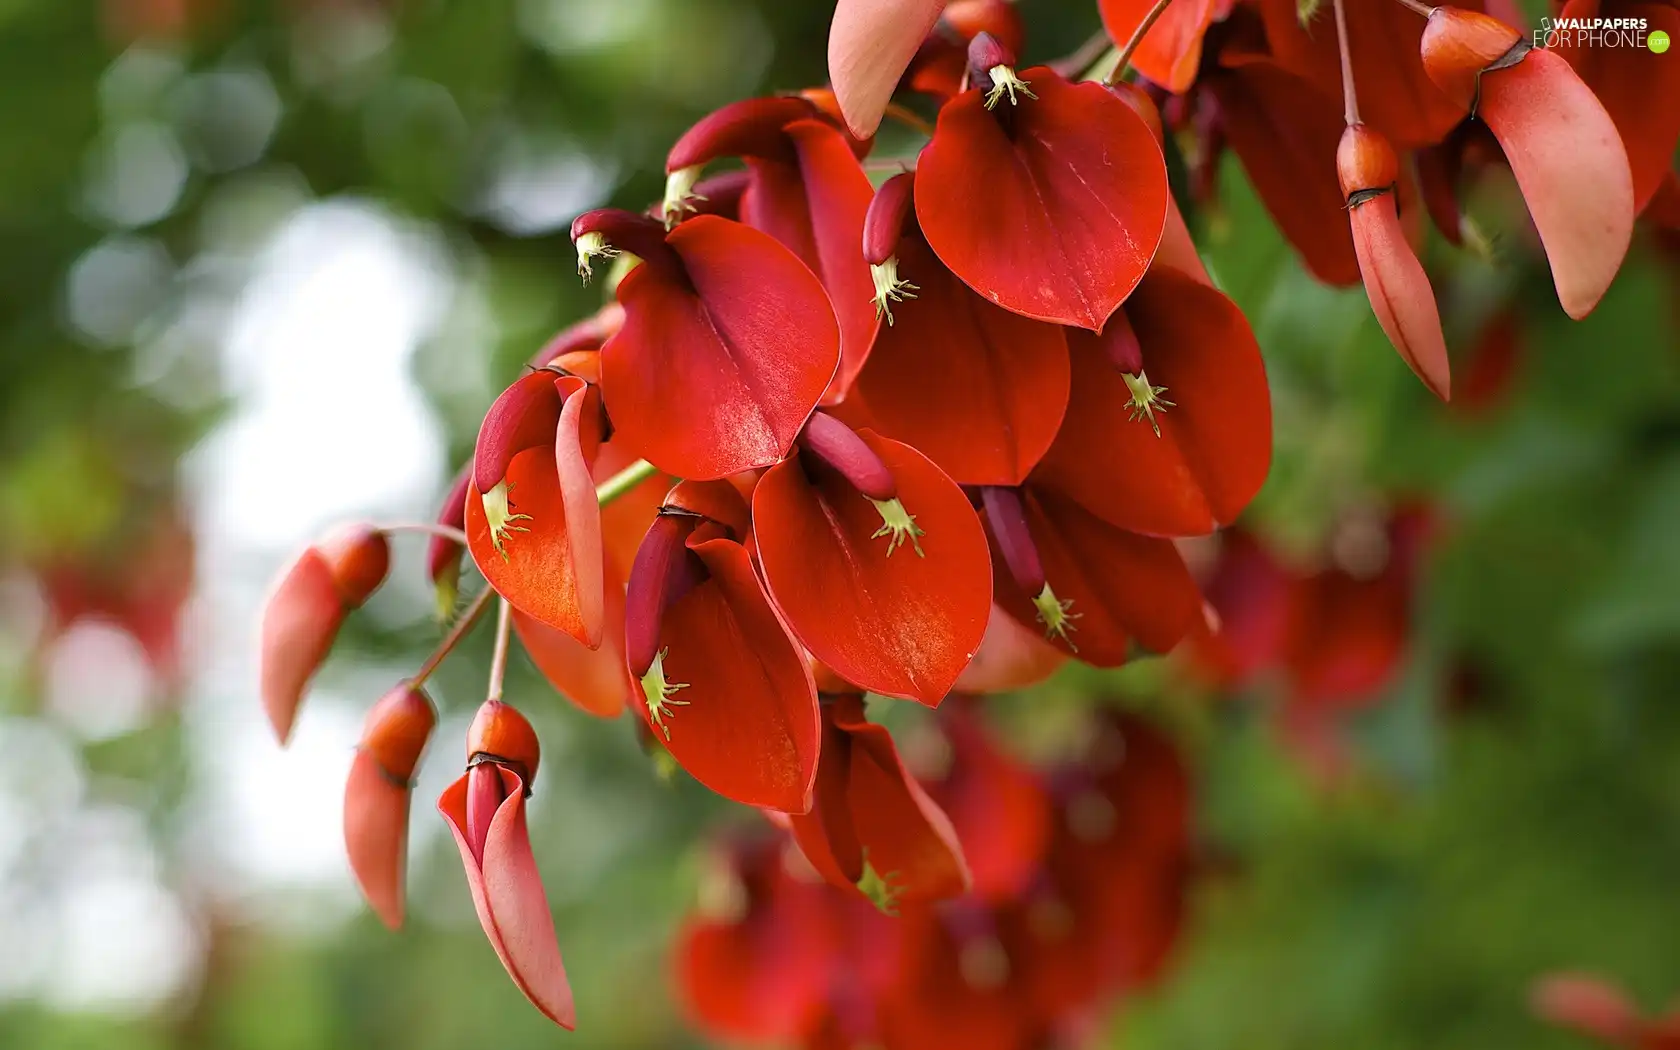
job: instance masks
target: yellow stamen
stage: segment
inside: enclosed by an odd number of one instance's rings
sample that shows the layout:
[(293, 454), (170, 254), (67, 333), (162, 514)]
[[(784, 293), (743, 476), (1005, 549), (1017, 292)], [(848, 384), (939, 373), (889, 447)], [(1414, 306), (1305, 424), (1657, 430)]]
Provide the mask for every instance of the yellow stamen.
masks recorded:
[(589, 232), (578, 237), (575, 242), (577, 253), (577, 272), (587, 285), (593, 274), (592, 261), (597, 258), (614, 258), (620, 254), (619, 250), (613, 247), (608, 243), (604, 234), (599, 232)]
[(993, 85), (986, 95), (984, 102), (985, 108), (993, 109), (1006, 94), (1011, 105), (1018, 104), (1017, 93), (1022, 94), (1031, 99), (1036, 99), (1036, 95), (1030, 88), (1029, 84), (1018, 76), (1010, 66), (999, 65), (991, 68), (988, 73)]
[(917, 539), (927, 533), (915, 523), (915, 516), (909, 514), (898, 498), (885, 501), (870, 500), (882, 517), (883, 525), (873, 533), (871, 538), (888, 537), (887, 554), (889, 558), (895, 550), (908, 540), (919, 557), (926, 556)]
[(868, 859), (866, 848), (863, 856), (864, 866), (863, 873), (856, 884), (859, 891), (883, 914), (896, 917), (898, 913), (898, 899), (902, 892), (902, 886), (898, 885), (899, 873), (895, 871), (884, 875), (877, 871)]
[(673, 694), (682, 689), (690, 687), (688, 683), (677, 683), (667, 682), (662, 664), (669, 650), (668, 646), (657, 653), (648, 670), (640, 679), (652, 724), (663, 732), (666, 740), (670, 739), (670, 729), (664, 722), (664, 718), (672, 715), (670, 708), (676, 706), (687, 706), (688, 701), (673, 700)]
[(1161, 436), (1159, 423), (1154, 414), (1176, 404), (1160, 396), (1166, 392), (1166, 387), (1151, 385), (1145, 373), (1140, 372), (1135, 375), (1128, 373), (1121, 373), (1131, 394), (1130, 417), (1133, 422), (1146, 418), (1156, 436)]
[(1081, 618), (1082, 614), (1069, 612), (1073, 599), (1059, 600), (1047, 581), (1040, 594), (1032, 600), (1037, 612), (1037, 619), (1046, 626), (1046, 638), (1059, 637), (1073, 653), (1078, 653), (1077, 647), (1071, 640), (1069, 633), (1076, 629), (1072, 621)]
[(693, 202), (708, 199), (692, 191), (702, 172), (702, 166), (695, 165), (672, 172), (667, 177), (666, 189), (661, 208), (661, 214), (667, 229), (675, 227), (686, 214), (696, 212)]
[(509, 498), (512, 486), (504, 479), (489, 491), (481, 495), (482, 504), (494, 548), (506, 561), (508, 557), (505, 547), (508, 532), (529, 532), (527, 527), (514, 525), (513, 521), (532, 520), (530, 515), (511, 512)]
[(915, 299), (918, 286), (898, 276), (898, 260), (896, 255), (889, 257), (884, 263), (870, 265), (876, 292), (873, 299), (878, 319), (884, 318), (890, 327), (894, 320), (889, 302)]

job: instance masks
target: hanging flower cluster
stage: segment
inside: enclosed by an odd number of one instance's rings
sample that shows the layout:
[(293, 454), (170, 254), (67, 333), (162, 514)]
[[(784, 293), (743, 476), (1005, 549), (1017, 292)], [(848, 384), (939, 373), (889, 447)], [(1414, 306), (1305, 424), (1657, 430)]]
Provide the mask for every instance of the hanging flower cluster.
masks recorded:
[[(802, 855), (791, 853), (777, 840), (754, 837), (722, 844), (696, 913), (685, 923), (674, 950), (675, 985), (697, 1028), (722, 1041), (768, 1042), (819, 1050), (857, 1046), (926, 1050), (948, 1047), (1031, 1048), (1087, 1034), (1115, 998), (1158, 980), (1177, 937), (1192, 864), (1189, 776), (1169, 739), (1134, 716), (1100, 716), (1079, 759), (1040, 772), (1003, 752), (967, 704), (955, 697), (939, 711), (948, 762), (915, 791), (942, 803), (946, 828), (967, 846), (969, 895), (942, 904), (912, 902), (911, 885), (927, 885), (935, 866), (919, 864), (909, 836), (881, 835), (875, 843), (905, 863), (905, 893), (889, 918), (834, 884), (829, 852), (815, 852), (795, 824)], [(862, 835), (867, 811), (854, 808)], [(883, 801), (867, 792), (856, 801)]]
[[(1003, 0), (840, 0), (830, 40), (832, 88), (733, 103), (700, 120), (669, 150), (665, 196), (644, 211), (591, 210), (570, 228), (581, 278), (610, 275), (614, 302), (555, 337), (492, 405), (434, 525), (427, 570), (450, 609), (466, 555), (487, 582), (436, 653), (371, 710), (346, 792), (344, 829), (356, 878), (385, 922), (401, 922), (409, 784), (435, 720), (425, 680), (492, 602), (500, 609), (489, 691), (466, 743), (466, 772), (441, 798), (485, 933), (519, 989), (552, 1020), (571, 1028), (574, 1007), (526, 827), (540, 751), (528, 721), (502, 697), (509, 639), (516, 634), (540, 671), (585, 713), (608, 718), (630, 709), (645, 739), (713, 792), (767, 813), (838, 895), (902, 917), (894, 985), (920, 988), (920, 1007), (901, 1011), (875, 984), (817, 995), (832, 1023), (850, 1027), (862, 1001), (906, 1032), (959, 1029), (987, 1016), (1029, 1032), (1058, 1027), (1150, 968), (1142, 929), (1162, 916), (1110, 897), (1162, 893), (1182, 860), (1182, 831), (1165, 830), (1145, 883), (1132, 887), (1075, 827), (1047, 833), (1044, 849), (1008, 844), (1010, 792), (984, 774), (968, 787), (923, 785), (905, 769), (889, 731), (865, 718), (864, 694), (938, 707), (952, 693), (1019, 688), (1070, 659), (1105, 668), (1210, 632), (1203, 598), (1175, 542), (1232, 524), (1264, 483), (1272, 453), (1267, 374), (1249, 323), (1204, 270), (1168, 184), (1161, 112), (1236, 151), (1309, 269), (1335, 284), (1363, 278), (1380, 321), (1409, 363), (1444, 398), (1449, 378), (1434, 302), (1397, 208), (1414, 191), (1393, 147), (1456, 171), (1470, 147), (1454, 138), (1472, 117), (1494, 131), (1531, 204), (1566, 309), (1578, 316), (1598, 302), (1627, 248), (1637, 193), (1615, 123), (1566, 58), (1526, 48), (1513, 29), (1482, 13), (1441, 7), (1424, 20), (1396, 5), (1365, 0), (1329, 34), (1299, 23), (1296, 0), (1103, 0), (1103, 20), (1126, 45), (1106, 82), (1074, 80), (1077, 70), (1019, 65), (1020, 14)], [(356, 525), (307, 550), (280, 581), (263, 618), (262, 701), (282, 742), (340, 624), (386, 577), (390, 530)], [(921, 130), (928, 141), (876, 185), (872, 135), (884, 112)], [(1360, 602), (1325, 584), (1323, 630), (1351, 631)], [(1325, 43), (1339, 41), (1348, 130), (1322, 128), (1339, 58)], [(965, 714), (948, 718), (958, 754), (989, 755)], [(1433, 214), (1456, 214), (1451, 179), (1421, 185)], [(891, 100), (900, 88), (938, 108), (932, 124)], [(1098, 942), (1035, 958), (1034, 937)], [(956, 982), (978, 944), (993, 977)], [(1021, 981), (1030, 1010), (1004, 1004), (995, 987)], [(1067, 816), (1066, 798), (1025, 810)], [(927, 910), (971, 890), (979, 903)]]
[(1680, 1000), (1671, 1001), (1664, 1012), (1654, 1015), (1645, 1015), (1624, 989), (1612, 980), (1586, 972), (1561, 972), (1548, 975), (1536, 981), (1531, 990), (1531, 1004), (1534, 1014), (1555, 1026), (1576, 1032), (1603, 1046), (1633, 1050), (1673, 1050), (1680, 1045)]

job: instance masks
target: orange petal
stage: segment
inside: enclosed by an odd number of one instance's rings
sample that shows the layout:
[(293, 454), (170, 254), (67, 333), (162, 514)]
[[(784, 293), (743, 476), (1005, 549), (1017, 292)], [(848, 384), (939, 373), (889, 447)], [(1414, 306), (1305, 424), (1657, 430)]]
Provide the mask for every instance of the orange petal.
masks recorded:
[(606, 585), (606, 631), (600, 648), (591, 650), (567, 634), (553, 629), (518, 609), (513, 610), (513, 628), (533, 663), (548, 682), (563, 696), (586, 713), (605, 718), (616, 718), (623, 710), (630, 694), (629, 680), (624, 667), (623, 641), (624, 619), (624, 588), (610, 569)]
[(1550, 263), (1561, 304), (1572, 318), (1581, 319), (1593, 310), (1618, 272), (1631, 240), (1635, 198), (1627, 154), (1614, 124), (1603, 105), (1563, 58), (1543, 50), (1532, 50), (1515, 66), (1483, 73), (1478, 113), (1499, 140), (1533, 218)]
[(828, 68), (836, 97), (850, 129), (859, 139), (873, 136), (897, 83), (942, 10), (945, 0), (838, 0), (830, 29), (828, 43)]

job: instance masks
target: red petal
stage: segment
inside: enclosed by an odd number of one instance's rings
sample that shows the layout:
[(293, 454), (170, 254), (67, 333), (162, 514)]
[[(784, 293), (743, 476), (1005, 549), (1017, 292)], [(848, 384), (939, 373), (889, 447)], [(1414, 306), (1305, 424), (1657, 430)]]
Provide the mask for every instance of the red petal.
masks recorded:
[(631, 694), (623, 646), (624, 616), (624, 588), (615, 570), (608, 570), (605, 586), (605, 631), (602, 645), (591, 651), (569, 635), (553, 629), (518, 609), (513, 610), (513, 628), (534, 665), (555, 690), (586, 713), (605, 718), (616, 718), (624, 709)]
[[(1564, 57), (1593, 91), (1615, 123), (1628, 155), (1634, 183), (1635, 210), (1642, 212), (1670, 172), (1680, 135), (1680, 84), (1680, 63), (1644, 47), (1583, 47), (1583, 33), (1558, 33), (1554, 52)], [(1570, 0), (1561, 13), (1560, 18), (1591, 18), (1601, 16), (1644, 19), (1647, 32), (1664, 31), (1672, 38), (1680, 38), (1680, 10), (1672, 4), (1631, 0)]]
[(1339, 569), (1330, 569), (1299, 582), (1295, 588), (1284, 658), (1296, 701), (1312, 706), (1351, 707), (1368, 700), (1391, 680), (1404, 653), (1409, 633), (1410, 587), (1403, 567), (1392, 565), (1373, 579), (1358, 579)]
[(1194, 243), (1175, 198), (1169, 197), (1169, 206), (1161, 243), (1154, 260), (1154, 266), (1166, 266), (1180, 271), (1211, 287), (1213, 282)]
[(541, 370), (528, 373), (504, 390), (494, 402), (482, 421), (474, 452), (474, 482), (479, 493), (488, 492), (503, 479), (514, 456), (525, 450), (546, 445), (552, 441), (559, 422), (563, 393), (553, 372)]
[(952, 912), (930, 910), (902, 920), (905, 959), (903, 970), (881, 1009), (886, 1046), (924, 1050), (1014, 1050), (1033, 1045), (1031, 1008), (1012, 981), (1017, 961), (1007, 956), (1001, 943), (989, 929), (989, 915), (979, 914), (975, 931), (960, 938), (951, 928), (977, 908), (967, 903)]
[(1344, 213), (1345, 201), (1336, 175), (1335, 158), (1345, 124), (1337, 102), (1269, 60), (1258, 59), (1210, 72), (1204, 79), (1224, 113), (1224, 131), (1268, 212), (1311, 272), (1321, 281), (1342, 287), (1358, 282), (1359, 271)]
[(979, 897), (999, 904), (1022, 893), (1037, 872), (1049, 837), (1049, 802), (1035, 771), (1000, 749), (979, 716), (969, 706), (947, 705), (944, 730), (952, 749), (952, 763), (946, 778), (929, 789), (950, 819), (972, 875), (972, 892)]
[(801, 120), (783, 129), (794, 150), (791, 162), (749, 161), (754, 176), (741, 203), (742, 221), (769, 234), (793, 251), (822, 282), (838, 319), (840, 338), (840, 366), (825, 394), (824, 401), (840, 401), (869, 354), (878, 319), (872, 303), (873, 283), (862, 249), (863, 220), (874, 191), (843, 133), (818, 120)]
[(404, 914), (404, 879), (411, 789), (405, 784), (392, 779), (366, 750), (356, 750), (346, 785), (343, 808), (343, 827), (347, 858), (363, 895), (384, 924), (393, 931), (401, 926)]
[(939, 15), (945, 0), (838, 0), (828, 39), (828, 67), (835, 94), (850, 130), (859, 138), (872, 137), (900, 77)]
[(574, 1001), (555, 935), (551, 914), (530, 847), (525, 812), (525, 785), (518, 775), (505, 768), (497, 767), (507, 794), (492, 821), (485, 844), (483, 870), (474, 862), (466, 834), (466, 776), (459, 779), (442, 793), (438, 805), (456, 840), (481, 926), (515, 985), (549, 1019), (569, 1030), (575, 1027)]
[(1401, 357), (1428, 388), (1444, 401), (1451, 397), (1450, 366), (1434, 293), (1427, 275), (1401, 230), (1393, 192), (1387, 192), (1350, 207), (1350, 222), (1366, 292), (1381, 327)]
[(1112, 524), (1147, 535), (1201, 535), (1235, 519), (1262, 486), (1270, 466), (1272, 437), (1269, 395), (1263, 360), (1242, 311), (1220, 292), (1181, 273), (1156, 266), (1123, 308), (1142, 348), (1144, 374), (1173, 404), (1155, 413), (1158, 437), (1148, 419), (1130, 419), (1132, 395), (1120, 371), (1105, 355), (1096, 337), (1070, 329), (1068, 339), (1073, 367), (1072, 395), (1063, 429), (1033, 476), (1033, 484), (1062, 492)]
[(1573, 1029), (1610, 1044), (1625, 1044), (1633, 1041), (1641, 1024), (1637, 1009), (1622, 989), (1595, 975), (1580, 973), (1558, 973), (1545, 976), (1534, 984), (1530, 997), (1535, 1014), (1555, 1024)]
[(1627, 155), (1615, 126), (1604, 107), (1563, 58), (1543, 50), (1532, 50), (1514, 66), (1483, 73), (1478, 113), (1500, 142), (1544, 244), (1562, 306), (1576, 320), (1591, 312), (1613, 281), (1630, 244), (1634, 214), (1634, 193)]
[[(1382, 133), (1400, 151), (1440, 142), (1468, 113), (1434, 85), (1424, 69), (1420, 51), (1426, 21), (1397, 3), (1345, 3), (1347, 28), (1361, 119)], [(1340, 101), (1341, 80), (1337, 33), (1331, 4), (1323, 3), (1307, 25), (1302, 26), (1296, 0), (1263, 0), (1261, 8), (1273, 57), (1286, 69), (1312, 82), (1321, 93), (1333, 100)], [(1483, 6), (1475, 0), (1465, 0), (1454, 6), (1477, 11)]]
[(1066, 662), (1068, 655), (1044, 642), (1041, 632), (1028, 630), (994, 603), (988, 618), (986, 632), (973, 660), (958, 679), (954, 688), (965, 693), (993, 693), (1020, 690), (1044, 681)]
[(665, 610), (658, 641), (667, 652), (662, 664), (668, 683), (685, 683), (658, 727), (652, 723), (641, 683), (632, 683), (637, 709), (679, 764), (709, 789), (740, 803), (799, 813), (807, 811), (816, 771), (820, 729), (814, 685), (804, 657), (792, 643), (764, 597), (743, 546), (728, 540), (708, 540), (693, 547), (712, 575)]
[(823, 711), (822, 742), (811, 808), (809, 813), (785, 816), (787, 829), (807, 861), (826, 882), (843, 889), (852, 890), (864, 872), (864, 844), (860, 841), (848, 792), (852, 769), (853, 746), (850, 734), (835, 724), (832, 706)]
[[(1216, 0), (1178, 0), (1166, 9), (1147, 33), (1132, 56), (1131, 64), (1148, 79), (1176, 94), (1183, 94), (1194, 81), (1201, 55), (1203, 37), (1215, 16)], [(1109, 36), (1119, 45), (1127, 42), (1155, 4), (1155, 0), (1099, 0), (1099, 11)]]
[(923, 557), (907, 543), (889, 555), (887, 538), (872, 538), (883, 526), (882, 514), (837, 473), (817, 467), (809, 478), (798, 457), (777, 465), (761, 479), (753, 499), (757, 553), (769, 592), (793, 633), (812, 654), (846, 680), (872, 692), (937, 705), (971, 659), (982, 638), (990, 605), (989, 562), (984, 533), (965, 495), (945, 474), (911, 447), (864, 430), (860, 436), (893, 473), (901, 503), (925, 534), (918, 539)]
[(859, 375), (855, 389), (874, 427), (917, 448), (960, 484), (1018, 485), (1051, 445), (1068, 401), (1067, 349), (1060, 328), (1013, 314), (981, 298), (948, 271), (919, 236), (912, 234), (898, 241), (898, 274), (916, 285), (915, 298), (893, 305), (894, 323), (880, 327), (869, 363)]
[(1265, 547), (1244, 529), (1231, 529), (1221, 534), (1219, 558), (1211, 577), (1204, 582), (1203, 591), (1216, 619), (1210, 630), (1195, 631), (1186, 652), (1200, 673), (1221, 687), (1237, 687), (1280, 659), (1290, 615), (1290, 579)]
[(1013, 122), (1013, 132), (1007, 134), (976, 88), (943, 107), (934, 137), (921, 154), (916, 173), (916, 209), (926, 239), (950, 269), (983, 296), (1018, 314), (1096, 331), (1142, 277), (1161, 240), (1169, 195), (1162, 152), (1145, 120), (1134, 110), (1097, 83), (1070, 84), (1047, 68), (1038, 67), (1021, 74), (1038, 98), (1024, 98), (1003, 116)]
[(667, 239), (685, 266), (692, 289), (661, 268), (638, 265), (620, 284), (617, 294), (627, 313), (624, 327), (602, 348), (603, 390), (619, 437), (665, 471), (687, 479), (708, 480), (776, 462), (785, 454), (837, 370), (840, 333), (823, 286), (794, 254), (763, 232), (714, 216), (699, 216), (682, 223)]
[(554, 445), (520, 452), (510, 463), (506, 477), (511, 512), (529, 516), (512, 520), (499, 552), (492, 538), (482, 499), (469, 496), (465, 510), (470, 552), (485, 578), (510, 603), (533, 618), (592, 647), (600, 646), (605, 624), (605, 596), (600, 514), (590, 463), (579, 446), (581, 417), (594, 409), (590, 390), (580, 386), (567, 398)]
[[(1121, 666), (1127, 659), (1132, 635), (1148, 650), (1166, 653), (1182, 639), (1200, 615), (1201, 598), (1178, 551), (1169, 541), (1141, 536), (1109, 525), (1066, 498), (1030, 487), (1022, 492), (1028, 523), (1049, 584), (1058, 599), (1072, 603), (1068, 612), (1079, 615), (1067, 637), (1052, 634), (1050, 641), (1060, 651), (1072, 653), (1086, 663), (1101, 667)], [(1029, 629), (1044, 629), (1030, 596), (1022, 593), (1004, 566), (1001, 554), (994, 556), (994, 583), (998, 604)]]
[(289, 737), (304, 692), (316, 670), (328, 655), (345, 614), (329, 564), (312, 546), (297, 559), (275, 585), (265, 603), (260, 633), (259, 670), (263, 706), (277, 738), (283, 745)]

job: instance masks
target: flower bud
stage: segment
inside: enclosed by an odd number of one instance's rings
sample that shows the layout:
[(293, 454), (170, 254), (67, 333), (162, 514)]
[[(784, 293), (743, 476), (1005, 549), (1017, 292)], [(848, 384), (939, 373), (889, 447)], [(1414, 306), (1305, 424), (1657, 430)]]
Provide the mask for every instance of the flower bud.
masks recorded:
[(488, 762), (509, 767), (519, 774), (528, 792), (536, 774), (540, 757), (540, 746), (534, 731), (527, 719), (514, 707), (498, 700), (487, 700), (478, 711), (467, 733), (467, 753), (469, 766)]
[(345, 788), (343, 808), (343, 828), (346, 853), (353, 873), (366, 900), (387, 926), (394, 929), (402, 925), (405, 903), (405, 876), (411, 787), (409, 782), (437, 718), (434, 709), (422, 690), (404, 682), (385, 695), (369, 713)]
[(1345, 195), (1351, 196), (1357, 193), (1386, 190), (1393, 186), (1398, 176), (1398, 162), (1394, 151), (1382, 135), (1364, 124), (1356, 124), (1349, 127), (1339, 143), (1337, 154), (1337, 166), (1341, 186)]
[(330, 534), (316, 547), (327, 563), (340, 598), (347, 609), (359, 608), (386, 578), (390, 562), (389, 542), (385, 534), (371, 525), (355, 524), (341, 527)]
[(437, 719), (436, 712), (423, 689), (413, 687), (405, 681), (381, 698), (369, 712), (365, 721), (359, 747), (373, 758), (384, 772), (397, 781), (410, 781)]
[(1472, 111), (1475, 107), (1481, 74), (1500, 63), (1520, 47), (1522, 52), (1528, 49), (1519, 32), (1496, 18), (1481, 13), (1442, 5), (1430, 14), (1421, 41), (1421, 53), (1425, 70), (1433, 82), (1454, 101)]

